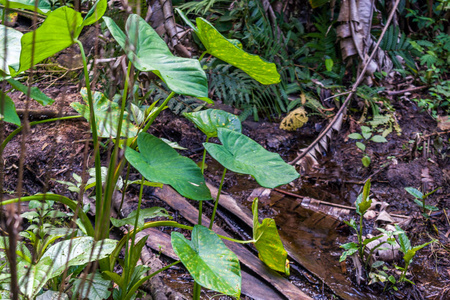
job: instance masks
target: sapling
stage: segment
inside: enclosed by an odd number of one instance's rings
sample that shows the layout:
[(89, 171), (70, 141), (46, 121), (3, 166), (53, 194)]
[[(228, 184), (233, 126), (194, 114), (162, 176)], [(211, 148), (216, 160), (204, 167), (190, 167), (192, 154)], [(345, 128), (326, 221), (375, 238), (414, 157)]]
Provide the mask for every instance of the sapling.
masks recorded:
[(437, 207), (432, 205), (426, 204), (426, 199), (435, 192), (440, 189), (440, 187), (426, 194), (424, 194), (418, 190), (414, 188), (410, 187), (406, 187), (405, 190), (414, 197), (414, 201), (418, 206), (422, 208), (422, 215), (426, 218), (430, 218), (429, 214), (427, 214), (427, 210), (430, 211), (437, 211), (438, 209)]

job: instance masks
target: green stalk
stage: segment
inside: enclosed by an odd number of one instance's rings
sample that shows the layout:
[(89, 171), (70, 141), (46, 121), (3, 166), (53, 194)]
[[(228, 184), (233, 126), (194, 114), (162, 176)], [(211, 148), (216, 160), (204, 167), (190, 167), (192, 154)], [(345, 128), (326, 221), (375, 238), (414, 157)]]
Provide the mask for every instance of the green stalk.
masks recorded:
[(0, 206), (20, 202), (24, 202), (33, 200), (42, 201), (50, 200), (54, 201), (59, 202), (68, 206), (71, 210), (75, 212), (78, 210), (78, 215), (81, 221), (85, 228), (88, 235), (94, 237), (94, 229), (88, 217), (84, 211), (78, 206), (78, 203), (66, 197), (60, 195), (54, 194), (38, 194), (36, 195), (30, 196), (5, 200), (0, 203)]
[(201, 61), (203, 58), (207, 53), (207, 51), (204, 51), (201, 55), (198, 60), (201, 62)]
[(227, 169), (225, 167), (223, 173), (221, 180), (217, 195), (215, 202), (215, 203), (211, 219), (209, 227), (209, 229), (212, 229), (215, 216), (219, 201), (220, 195), (222, 190), (223, 184)]
[[(201, 169), (202, 174), (204, 174), (205, 165), (206, 157), (206, 148), (204, 148), (202, 160)], [(198, 224), (201, 225), (202, 223), (202, 207), (203, 202), (201, 201), (199, 201), (199, 207)], [(209, 140), (209, 137), (207, 135), (206, 142), (206, 144)]]
[(175, 95), (175, 92), (171, 92), (167, 98), (164, 101), (161, 106), (157, 109), (143, 129), (142, 132), (146, 132), (150, 127), (152, 125), (156, 118), (164, 108), (172, 97)]
[(201, 286), (195, 281), (194, 280), (193, 295), (193, 300), (199, 300), (200, 298), (201, 290)]
[(364, 258), (363, 253), (364, 255), (363, 248), (362, 240), (363, 228), (363, 215), (361, 215), (360, 218), (359, 234), (357, 234), (358, 236), (358, 244), (360, 257), (363, 262), (364, 262)]
[[(56, 121), (73, 119), (83, 117), (80, 115), (76, 116), (68, 116), (43, 120), (31, 122), (30, 121), (29, 125), (32, 126), (43, 123), (52, 122)], [(17, 128), (12, 132), (11, 132), (5, 140), (1, 143), (0, 148), (0, 153), (4, 149), (9, 141), (22, 131), (24, 127), (22, 126), (21, 126)]]
[(166, 266), (167, 267), (162, 268), (155, 272), (139, 280), (129, 291), (124, 299), (126, 300), (130, 300), (138, 288), (146, 281), (159, 273), (164, 271), (177, 264), (181, 261), (179, 260), (173, 263)]
[(129, 81), (131, 70), (131, 60), (128, 64), (127, 74), (125, 80), (120, 113), (118, 125), (117, 130), (117, 134), (115, 142), (113, 151), (111, 155), (106, 179), (105, 194), (102, 200), (101, 210), (97, 210), (97, 212), (100, 216), (99, 223), (96, 223), (96, 236), (99, 240), (107, 238), (109, 235), (109, 230), (110, 217), (112, 202), (112, 198), (116, 185), (119, 175), (121, 169), (116, 169), (117, 159), (120, 141), (123, 122), (123, 118), (125, 109), (128, 92)]
[[(87, 90), (88, 102), (90, 114), (89, 116), (92, 134), (93, 139), (95, 162), (95, 175), (97, 180), (101, 179), (101, 162), (100, 155), (98, 138), (97, 127), (94, 110), (93, 100), (88, 71), (87, 66), (87, 62), (86, 57), (82, 43), (78, 40), (75, 41), (79, 46), (83, 63), (83, 67), (86, 87)], [(96, 210), (95, 223), (97, 228), (102, 215), (98, 212), (101, 212), (102, 196), (102, 184), (96, 184)], [(97, 229), (94, 237), (97, 241), (98, 239)]]

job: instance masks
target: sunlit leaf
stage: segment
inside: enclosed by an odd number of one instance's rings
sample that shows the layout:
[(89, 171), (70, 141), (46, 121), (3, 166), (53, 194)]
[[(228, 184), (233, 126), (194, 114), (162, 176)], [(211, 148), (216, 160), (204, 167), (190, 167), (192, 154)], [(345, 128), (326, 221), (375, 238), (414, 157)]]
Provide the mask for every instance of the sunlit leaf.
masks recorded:
[(289, 183), (300, 176), (296, 171), (294, 167), (285, 163), (279, 154), (269, 152), (253, 140), (242, 134), (225, 128), (218, 128), (218, 137), (222, 144), (203, 143), (209, 154), (226, 168), (237, 173), (248, 174), (252, 175), (261, 186), (269, 188), (274, 188), (280, 185)]
[(230, 113), (221, 110), (213, 109), (209, 109), (205, 110), (191, 113), (186, 113), (183, 115), (192, 122), (209, 138), (213, 137), (217, 137), (217, 128), (227, 128), (233, 130), (237, 132), (241, 132), (241, 123), (238, 117)]
[(107, 0), (97, 0), (93, 6), (91, 8), (85, 17), (82, 24), (82, 27), (90, 25), (94, 23), (100, 19), (104, 14), (107, 8)]
[(107, 17), (102, 18), (115, 39), (123, 49), (136, 68), (141, 71), (151, 71), (161, 78), (173, 92), (180, 94), (196, 97), (207, 102), (212, 103), (208, 96), (208, 89), (206, 76), (198, 60), (179, 57), (173, 55), (166, 44), (149, 24), (139, 16), (134, 14), (129, 16), (126, 25), (126, 29), (127, 35), (115, 24), (113, 20)]
[(214, 232), (203, 226), (199, 225), (195, 225), (191, 235), (191, 241), (187, 240), (181, 233), (176, 232), (172, 232), (172, 245), (175, 252), (188, 270), (196, 282), (205, 288), (215, 290), (215, 291), (239, 298), (241, 290), (241, 275), (239, 262), (237, 256), (230, 250), (225, 245)]
[(272, 269), (281, 272), (289, 274), (289, 265), (286, 264), (287, 258), (287, 253), (282, 243), (274, 220), (269, 218), (264, 219), (262, 223), (259, 223), (258, 216), (258, 200), (256, 197), (252, 205), (253, 219), (253, 239), (256, 240), (255, 246), (259, 253), (258, 256), (264, 263)]
[(158, 182), (171, 185), (178, 192), (183, 196), (195, 200), (208, 200), (212, 198), (209, 190), (206, 186), (201, 170), (191, 159), (180, 155), (171, 147), (153, 135), (144, 132), (139, 134), (137, 142), (140, 152), (137, 152), (128, 147), (124, 155), (131, 165), (135, 168), (148, 180), (154, 182)]
[[(41, 26), (33, 32), (31, 32), (24, 34), (21, 40), (22, 49), (20, 57), (20, 67), (18, 73), (19, 73), (28, 69), (34, 64), (38, 63), (60, 51), (72, 45), (77, 37), (76, 33), (83, 21), (80, 13), (66, 6), (64, 6), (50, 13)], [(33, 58), (33, 64), (31, 61)]]
[[(105, 95), (99, 92), (95, 92), (93, 95), (94, 110), (97, 122), (98, 134), (101, 137), (111, 137), (115, 138), (117, 134), (118, 123), (120, 118), (120, 106), (116, 103), (111, 101), (105, 97)], [(123, 137), (132, 137), (137, 136), (138, 128), (131, 123), (128, 118), (128, 113), (124, 111), (121, 135)], [(83, 105), (74, 101), (71, 105), (76, 111), (89, 121), (90, 119), (90, 113), (88, 105)], [(84, 87), (80, 92), (86, 104), (88, 103), (87, 95), (87, 91)]]

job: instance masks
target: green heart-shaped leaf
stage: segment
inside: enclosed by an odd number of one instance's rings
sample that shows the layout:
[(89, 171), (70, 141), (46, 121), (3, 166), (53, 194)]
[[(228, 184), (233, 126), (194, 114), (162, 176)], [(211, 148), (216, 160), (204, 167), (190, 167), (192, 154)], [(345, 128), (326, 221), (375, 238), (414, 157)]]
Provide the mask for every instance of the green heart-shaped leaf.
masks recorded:
[[(0, 39), (3, 43), (0, 47), (0, 69), (6, 74), (10, 74), (9, 66), (10, 67), (16, 70), (19, 68), (20, 61), (21, 45), (21, 39), (23, 35), (22, 33), (12, 28), (0, 24)], [(5, 39), (7, 43), (6, 48), (6, 52), (4, 48), (4, 43)], [(6, 64), (6, 70), (3, 70), (3, 68)]]
[[(8, 7), (11, 8), (24, 9), (32, 11), (35, 11), (35, 1), (33, 0), (0, 0), (0, 3), (6, 6), (6, 2), (8, 2)], [(37, 3), (37, 12), (44, 15), (48, 14), (50, 12), (52, 5), (49, 0), (38, 0)]]
[[(0, 95), (4, 100), (4, 105), (3, 110), (4, 108), (3, 115), (0, 110), (0, 120), (2, 120), (6, 122), (16, 124), (14, 125), (20, 126), (21, 124), (20, 118), (17, 114), (13, 100), (8, 96), (2, 92), (0, 90)], [(0, 101), (2, 101), (1, 98)]]
[(151, 71), (161, 78), (173, 92), (180, 94), (196, 97), (207, 102), (212, 103), (208, 96), (208, 89), (206, 76), (198, 60), (177, 57), (172, 54), (166, 44), (149, 24), (138, 15), (130, 15), (126, 24), (126, 36), (122, 31), (114, 22), (113, 20), (107, 17), (102, 18), (115, 39), (123, 49), (136, 68), (141, 71)]
[(242, 50), (242, 45), (238, 41), (225, 38), (215, 27), (203, 18), (197, 18), (196, 21), (197, 26), (196, 28), (178, 8), (177, 11), (188, 25), (193, 29), (205, 47), (207, 52), (224, 61), (242, 70), (259, 82), (265, 85), (279, 83), (280, 81), (280, 74), (277, 72), (276, 65), (262, 60), (259, 56), (250, 54)]
[(72, 45), (77, 37), (83, 20), (80, 13), (66, 6), (64, 6), (48, 14), (48, 16), (42, 25), (33, 32), (31, 32), (24, 34), (21, 40), (22, 49), (20, 57), (20, 66), (19, 70), (16, 74), (29, 69), (32, 65), (31, 59), (33, 59), (33, 64), (39, 63), (39, 62)]
[(252, 175), (261, 186), (269, 188), (274, 188), (280, 185), (289, 183), (300, 176), (296, 171), (294, 167), (285, 163), (278, 154), (269, 152), (253, 140), (242, 134), (225, 128), (218, 128), (218, 137), (223, 145), (208, 143), (203, 143), (209, 154), (226, 168), (237, 173), (248, 174)]
[(268, 218), (264, 219), (262, 223), (259, 223), (258, 216), (258, 198), (255, 199), (252, 205), (253, 219), (253, 239), (256, 240), (255, 245), (259, 253), (259, 259), (272, 269), (289, 275), (289, 267), (287, 257), (287, 252), (284, 248), (277, 230), (275, 220)]
[[(101, 92), (95, 92), (93, 95), (93, 100), (95, 115), (97, 120), (98, 134), (101, 137), (110, 137), (115, 138), (117, 134), (118, 123), (120, 118), (120, 106), (116, 103), (109, 100)], [(123, 123), (121, 131), (121, 137), (132, 137), (136, 136), (138, 132), (138, 128), (131, 123), (128, 118), (128, 113), (124, 111), (123, 119)], [(89, 121), (90, 119), (89, 105), (83, 105), (74, 101), (71, 105), (76, 111)], [(80, 93), (85, 102), (88, 103), (87, 95), (87, 91), (84, 87)]]
[(176, 232), (172, 232), (171, 237), (172, 246), (174, 251), (183, 263), (196, 282), (202, 286), (234, 297), (239, 298), (241, 290), (241, 275), (239, 262), (236, 254), (229, 250), (216, 234), (212, 231), (205, 227), (200, 225), (195, 225), (191, 235), (191, 241), (187, 240), (181, 233)]
[(227, 128), (233, 130), (237, 132), (241, 132), (241, 123), (238, 117), (230, 113), (221, 110), (213, 109), (208, 109), (202, 111), (189, 113), (185, 113), (184, 116), (194, 123), (208, 138), (217, 137), (217, 128)]
[(171, 185), (176, 190), (183, 196), (195, 200), (211, 200), (211, 195), (209, 190), (206, 186), (201, 170), (191, 159), (181, 156), (174, 149), (158, 138), (150, 134), (143, 132), (139, 134), (137, 141), (140, 153), (135, 151), (128, 147), (125, 153), (126, 158), (132, 166), (138, 170), (147, 180), (154, 182), (158, 182)]

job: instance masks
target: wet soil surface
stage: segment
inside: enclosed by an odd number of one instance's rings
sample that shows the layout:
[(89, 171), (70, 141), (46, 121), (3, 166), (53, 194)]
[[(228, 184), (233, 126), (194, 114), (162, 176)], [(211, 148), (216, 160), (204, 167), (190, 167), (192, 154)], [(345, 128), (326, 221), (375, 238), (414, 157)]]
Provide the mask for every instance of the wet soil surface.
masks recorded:
[[(424, 112), (420, 112), (414, 103), (397, 100), (393, 103), (402, 132), (399, 136), (394, 132), (387, 137), (388, 143), (368, 143), (366, 151), (373, 160), (368, 168), (363, 167), (361, 160), (363, 153), (355, 145), (355, 141), (346, 139), (348, 134), (361, 131), (353, 118), (348, 117), (339, 133), (335, 133), (330, 142), (328, 151), (322, 153), (319, 165), (312, 169), (302, 171), (301, 178), (260, 200), (260, 218), (275, 218), (284, 242), (298, 258), (290, 258), (292, 271), (290, 280), (315, 299), (333, 299), (338, 296), (347, 299), (450, 299), (450, 226), (449, 215), (450, 201), (449, 134), (440, 132), (435, 121)], [(388, 214), (412, 217), (403, 226), (414, 246), (435, 239), (435, 243), (419, 251), (411, 266), (409, 277), (416, 285), (398, 285), (398, 292), (391, 289), (384, 291), (380, 284), (367, 286), (367, 282), (357, 282), (354, 266), (350, 261), (339, 263), (340, 245), (355, 240), (353, 233), (342, 221), (357, 217), (352, 209), (336, 218), (301, 206), (298, 198), (285, 195), (282, 191), (345, 206), (352, 206), (361, 191), (365, 180), (372, 178), (372, 197), (387, 207)], [(72, 173), (80, 174), (93, 166), (92, 146), (89, 142), (89, 125), (82, 119), (36, 125), (24, 136), (19, 134), (8, 144), (3, 153), (3, 192), (15, 194), (19, 188), (25, 196), (47, 191), (60, 194), (76, 199), (76, 195), (54, 180), (72, 181)], [(291, 161), (299, 151), (315, 138), (326, 124), (323, 120), (311, 120), (304, 127), (294, 132), (286, 132), (279, 129), (279, 123), (244, 121), (242, 131), (270, 151), (279, 153), (286, 161)], [(154, 135), (176, 142), (189, 149), (179, 152), (197, 162), (201, 161), (202, 147), (205, 137), (189, 121), (166, 110), (156, 122), (150, 131)], [(244, 207), (251, 208), (250, 194), (259, 186), (251, 177), (227, 172), (223, 190), (230, 194)], [(72, 112), (68, 104), (73, 101), (82, 101), (75, 86), (62, 91), (56, 86), (45, 92), (57, 102), (46, 109), (55, 111)], [(421, 215), (421, 211), (404, 187), (414, 187), (428, 192), (440, 187), (438, 191), (428, 198), (427, 203), (438, 208), (428, 220)], [(178, 266), (168, 273), (166, 282), (187, 296), (191, 291), (191, 277)], [(207, 157), (206, 179), (218, 186), (222, 173), (221, 167), (211, 158)], [(373, 219), (365, 219), (365, 234), (372, 233), (381, 225)], [(17, 108), (26, 108), (23, 100), (17, 95), (12, 94)], [(309, 270), (307, 265), (298, 263), (303, 256), (313, 263), (315, 270)], [(136, 190), (130, 190), (129, 202), (137, 203)], [(15, 125), (6, 125), (3, 138), (15, 129)], [(165, 206), (152, 200), (145, 203), (145, 207), (154, 205)], [(389, 265), (403, 264), (400, 257)], [(241, 236), (250, 234), (247, 229), (242, 229)], [(102, 150), (106, 162), (108, 147)], [(167, 207), (182, 222), (187, 222)], [(226, 222), (219, 220), (219, 224), (227, 228)], [(30, 120), (41, 117), (30, 114)], [(236, 226), (240, 226), (239, 220), (233, 220)], [(234, 113), (233, 108), (221, 107)], [(40, 108), (31, 104), (30, 109)], [(206, 213), (212, 209), (206, 206)]]

